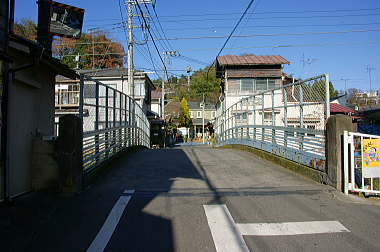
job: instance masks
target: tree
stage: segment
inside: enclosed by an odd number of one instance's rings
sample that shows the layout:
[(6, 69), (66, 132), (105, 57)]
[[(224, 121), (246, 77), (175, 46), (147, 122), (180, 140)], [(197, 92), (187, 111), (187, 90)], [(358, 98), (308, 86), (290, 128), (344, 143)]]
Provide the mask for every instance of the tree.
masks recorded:
[(71, 68), (75, 68), (77, 64), (75, 60), (76, 55), (80, 55), (80, 60), (77, 65), (82, 69), (101, 68), (110, 68), (123, 66), (125, 52), (123, 47), (120, 43), (112, 41), (111, 39), (107, 38), (105, 33), (99, 32), (93, 36), (90, 34), (83, 34), (79, 40), (64, 38), (58, 38), (54, 44), (54, 54), (65, 64)]
[(24, 18), (19, 21), (20, 22), (15, 22), (13, 27), (14, 31), (15, 34), (30, 40), (35, 41), (37, 37), (37, 26), (33, 21), (29, 19)]
[(180, 124), (180, 126), (189, 127), (191, 123), (190, 115), (189, 110), (188, 104), (186, 98), (182, 98), (180, 105), (181, 111), (181, 113), (179, 118)]
[[(74, 57), (79, 54), (81, 57), (78, 63), (79, 69), (104, 68), (123, 67), (125, 52), (123, 46), (119, 43), (108, 38), (104, 32), (98, 32), (92, 36), (93, 35), (83, 33), (80, 39), (77, 40), (63, 37), (54, 37), (52, 48), (53, 52), (53, 56), (59, 58), (63, 64), (67, 65), (71, 68), (75, 68), (77, 64)], [(22, 19), (14, 24), (14, 32), (18, 35), (30, 40), (36, 40), (37, 34), (37, 26), (31, 19)], [(94, 51), (94, 61), (92, 57)]]
[[(325, 80), (319, 80), (309, 84), (302, 84), (303, 94), (304, 98), (304, 101), (321, 101), (326, 99), (326, 84)], [(332, 82), (329, 82), (329, 91), (330, 99), (335, 99), (338, 95), (338, 91), (334, 89)]]
[(211, 102), (215, 102), (218, 100), (220, 89), (220, 83), (219, 79), (216, 78), (215, 71), (215, 67), (211, 68), (207, 77), (207, 72), (210, 67), (206, 67), (204, 68), (194, 72), (191, 78), (191, 82), (189, 96), (194, 98), (195, 97), (199, 98), (202, 97), (203, 92), (207, 98), (208, 97)]

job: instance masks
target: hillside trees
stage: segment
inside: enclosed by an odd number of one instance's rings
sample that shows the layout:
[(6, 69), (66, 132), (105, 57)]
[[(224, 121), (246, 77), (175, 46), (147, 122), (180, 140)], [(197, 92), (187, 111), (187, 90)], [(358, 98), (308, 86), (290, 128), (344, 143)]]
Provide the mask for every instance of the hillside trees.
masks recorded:
[[(78, 65), (80, 69), (103, 68), (122, 67), (124, 63), (124, 58), (125, 52), (123, 46), (119, 43), (114, 41), (107, 36), (106, 33), (100, 31), (93, 34), (82, 33), (81, 38), (77, 40), (68, 38), (56, 37), (54, 38), (52, 47), (53, 51), (53, 56), (59, 58), (62, 62), (71, 68), (75, 68), (77, 64), (74, 57), (79, 54), (80, 58)], [(22, 19), (14, 24), (14, 33), (30, 40), (36, 40), (37, 30), (37, 25), (32, 20), (26, 19)]]

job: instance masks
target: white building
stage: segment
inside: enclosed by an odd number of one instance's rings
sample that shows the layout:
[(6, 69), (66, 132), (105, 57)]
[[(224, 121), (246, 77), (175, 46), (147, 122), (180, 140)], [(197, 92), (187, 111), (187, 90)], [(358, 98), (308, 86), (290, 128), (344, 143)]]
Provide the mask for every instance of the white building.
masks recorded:
[[(55, 95), (56, 119), (55, 118), (56, 125), (58, 124), (59, 116), (71, 113), (78, 113), (79, 101), (79, 80), (70, 80), (59, 75), (56, 79)], [(128, 82), (128, 69), (124, 68), (113, 68), (111, 69), (83, 70), (77, 72), (82, 73), (89, 77), (130, 96), (132, 96), (132, 89)], [(135, 71), (134, 78), (134, 94), (135, 100), (140, 106), (145, 114), (151, 113), (151, 93), (155, 88), (148, 75), (141, 71)], [(84, 90), (85, 98), (95, 98), (94, 90), (86, 90), (89, 86), (87, 84), (96, 84), (92, 81), (85, 80), (85, 90)], [(104, 89), (99, 90), (101, 96), (103, 95)]]
[[(288, 127), (299, 127), (301, 123), (301, 111), (298, 105), (300, 101), (299, 93), (299, 87), (289, 88), (285, 90), (280, 87), (293, 81), (282, 72), (282, 64), (290, 64), (287, 60), (278, 55), (263, 56), (251, 55), (237, 56), (227, 55), (217, 57), (216, 62), (216, 76), (222, 79), (221, 88), (220, 101), (217, 105), (217, 115), (219, 116), (224, 111), (232, 106), (232, 109), (228, 110), (232, 114), (227, 115), (228, 119), (232, 116), (234, 125), (265, 125), (284, 126), (285, 119)], [(324, 104), (309, 105), (316, 102), (309, 99), (305, 99), (302, 114), (304, 128), (316, 129), (320, 129), (324, 127)], [(286, 92), (286, 101), (288, 105), (285, 112), (284, 105), (285, 100), (284, 92)], [(280, 88), (270, 92), (262, 92), (276, 88)], [(245, 98), (248, 99), (244, 102), (238, 102)], [(260, 94), (253, 98), (254, 94)]]

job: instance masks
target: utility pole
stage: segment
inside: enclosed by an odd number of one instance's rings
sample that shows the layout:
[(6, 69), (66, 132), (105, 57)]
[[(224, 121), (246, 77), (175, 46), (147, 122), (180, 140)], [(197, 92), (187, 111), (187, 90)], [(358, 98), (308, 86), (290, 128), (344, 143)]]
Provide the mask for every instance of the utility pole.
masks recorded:
[(366, 66), (366, 71), (368, 72), (369, 76), (369, 81), (370, 93), (372, 91), (371, 76), (371, 71), (376, 69), (374, 68), (369, 65)]
[(165, 103), (165, 61), (166, 57), (173, 56), (177, 56), (177, 52), (175, 51), (164, 51), (163, 54), (163, 63), (162, 67), (163, 67), (162, 85), (162, 89), (161, 106), (161, 115), (163, 119), (164, 121), (165, 119), (165, 107), (164, 109)]
[(132, 91), (130, 93), (133, 100), (134, 102), (135, 96), (134, 78), (133, 53), (133, 6), (134, 0), (128, 0), (128, 82)]
[(345, 83), (344, 88), (344, 93), (347, 94), (347, 85), (346, 84), (348, 83), (346, 82), (352, 79), (349, 79), (345, 78), (347, 79), (341, 78), (341, 81), (342, 79)]
[(187, 66), (185, 70), (186, 70), (187, 74), (188, 89), (189, 91), (190, 85), (190, 74), (191, 70), (192, 70), (190, 66)]
[(204, 145), (205, 141), (205, 126), (204, 128), (205, 120), (204, 115), (205, 103), (204, 92), (202, 95), (202, 101), (201, 105), (202, 109), (202, 142)]

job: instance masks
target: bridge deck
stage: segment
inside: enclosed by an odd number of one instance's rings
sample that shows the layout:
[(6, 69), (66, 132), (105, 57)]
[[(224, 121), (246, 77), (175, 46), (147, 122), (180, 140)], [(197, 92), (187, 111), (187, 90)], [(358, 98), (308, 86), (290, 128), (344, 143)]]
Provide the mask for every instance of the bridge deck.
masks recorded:
[(252, 154), (230, 149), (213, 149), (204, 146), (182, 147), (160, 150), (145, 150), (117, 160), (110, 171), (78, 196), (53, 202), (50, 211), (30, 228), (32, 232), (22, 235), (15, 230), (8, 244), (16, 250), (26, 249), (40, 251), (86, 251), (89, 247), (93, 251), (100, 251), (104, 248), (108, 251), (216, 251), (267, 251), (271, 250), (292, 251), (375, 251), (380, 249), (379, 232), (380, 206), (355, 202), (335, 192), (329, 187), (318, 184), (262, 159), (256, 157)]

